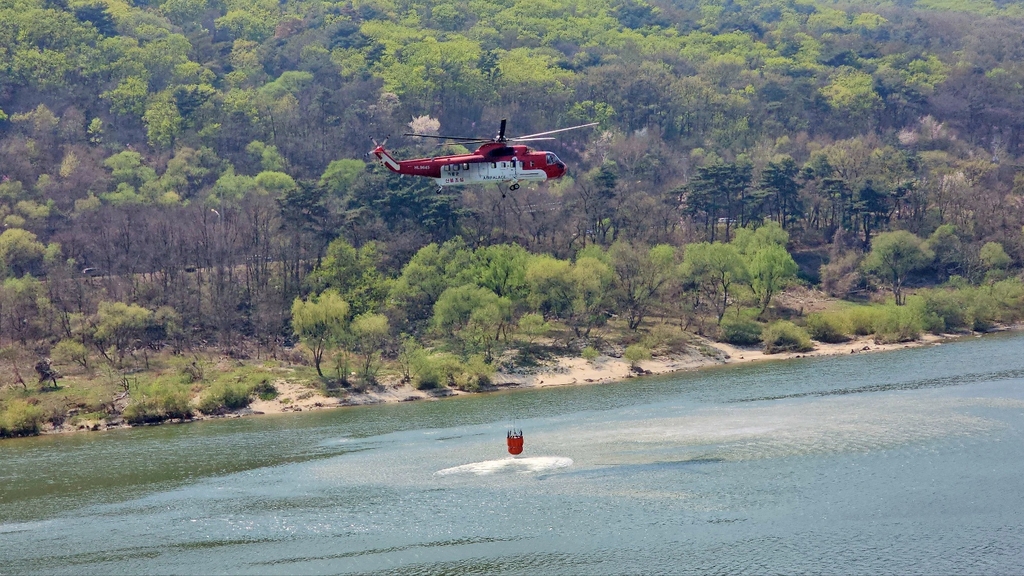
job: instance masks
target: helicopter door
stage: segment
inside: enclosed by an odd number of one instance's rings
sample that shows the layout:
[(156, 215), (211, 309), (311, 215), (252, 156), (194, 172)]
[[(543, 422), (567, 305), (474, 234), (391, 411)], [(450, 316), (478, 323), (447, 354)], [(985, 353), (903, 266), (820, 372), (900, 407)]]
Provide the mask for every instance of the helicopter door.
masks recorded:
[(503, 171), (500, 162), (488, 162), (483, 164), (483, 167), (485, 175), (484, 179), (491, 181), (499, 181), (503, 179)]

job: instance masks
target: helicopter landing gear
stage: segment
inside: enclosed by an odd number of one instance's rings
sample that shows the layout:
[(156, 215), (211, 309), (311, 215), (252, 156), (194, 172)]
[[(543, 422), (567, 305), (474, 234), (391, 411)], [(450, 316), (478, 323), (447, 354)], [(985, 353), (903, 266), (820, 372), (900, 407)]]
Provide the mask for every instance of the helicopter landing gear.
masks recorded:
[(443, 186), (438, 186), (435, 192), (435, 194), (440, 195), (443, 189)]
[(515, 191), (519, 189), (520, 187), (521, 186), (517, 183), (514, 183), (509, 186), (509, 190), (511, 191)]

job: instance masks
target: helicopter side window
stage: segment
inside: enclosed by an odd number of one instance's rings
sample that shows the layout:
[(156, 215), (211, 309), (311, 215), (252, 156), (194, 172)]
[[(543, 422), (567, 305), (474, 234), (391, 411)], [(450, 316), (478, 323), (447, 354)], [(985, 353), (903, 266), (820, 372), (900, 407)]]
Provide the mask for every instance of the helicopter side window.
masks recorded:
[(556, 163), (557, 163), (558, 159), (555, 155), (551, 153), (547, 153), (546, 156), (546, 162), (548, 165), (552, 165)]
[(492, 168), (497, 168), (497, 164), (496, 162), (492, 162), (491, 164)]
[(469, 170), (469, 164), (468, 162), (464, 162), (462, 165), (462, 169), (465, 170)]

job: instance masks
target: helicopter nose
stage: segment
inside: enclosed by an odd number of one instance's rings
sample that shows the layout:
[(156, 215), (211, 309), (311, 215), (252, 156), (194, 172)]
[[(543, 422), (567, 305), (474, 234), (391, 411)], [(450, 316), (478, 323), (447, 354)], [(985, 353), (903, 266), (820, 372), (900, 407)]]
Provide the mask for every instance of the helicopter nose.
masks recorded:
[(556, 163), (557, 172), (559, 177), (563, 176), (565, 174), (566, 170), (566, 165), (560, 161)]

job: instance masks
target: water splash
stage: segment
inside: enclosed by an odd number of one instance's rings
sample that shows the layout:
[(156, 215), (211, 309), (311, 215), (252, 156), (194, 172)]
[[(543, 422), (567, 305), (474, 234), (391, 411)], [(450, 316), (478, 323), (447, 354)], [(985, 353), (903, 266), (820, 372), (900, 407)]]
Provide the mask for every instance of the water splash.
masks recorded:
[(463, 474), (472, 474), (478, 476), (512, 472), (519, 473), (531, 473), (546, 472), (562, 468), (567, 468), (573, 464), (573, 460), (567, 457), (550, 456), (546, 457), (508, 458), (471, 463), (440, 470), (434, 473), (440, 476)]

